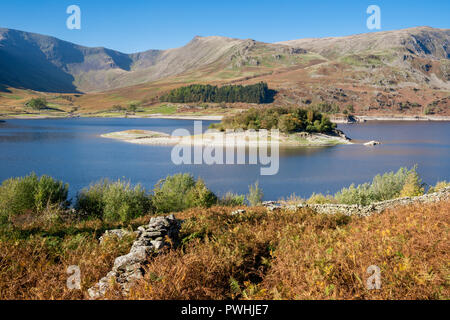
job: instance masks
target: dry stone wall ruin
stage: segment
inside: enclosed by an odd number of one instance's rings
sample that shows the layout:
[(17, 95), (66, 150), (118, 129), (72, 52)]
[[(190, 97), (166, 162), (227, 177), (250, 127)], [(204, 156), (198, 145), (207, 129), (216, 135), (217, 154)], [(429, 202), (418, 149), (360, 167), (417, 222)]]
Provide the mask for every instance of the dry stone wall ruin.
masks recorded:
[(450, 199), (450, 186), (437, 192), (416, 197), (408, 197), (389, 200), (375, 203), (366, 206), (358, 205), (334, 204), (310, 204), (302, 203), (294, 205), (289, 205), (282, 203), (269, 201), (262, 204), (270, 210), (283, 209), (294, 210), (302, 208), (308, 208), (318, 213), (325, 214), (342, 214), (350, 216), (369, 216), (375, 213), (380, 213), (387, 209), (418, 203), (429, 203), (443, 201)]
[[(165, 217), (152, 217), (149, 224), (139, 227), (136, 232), (136, 238), (128, 254), (116, 258), (112, 270), (95, 285), (87, 291), (91, 299), (98, 299), (103, 298), (112, 283), (116, 283), (120, 288), (123, 294), (127, 294), (135, 281), (142, 278), (144, 274), (143, 268), (149, 257), (158, 254), (164, 247), (168, 247), (171, 241), (175, 245), (178, 241), (178, 236), (181, 225), (181, 221), (176, 219), (173, 215)], [(123, 237), (131, 232), (122, 230), (112, 230), (105, 233), (99, 241), (104, 241), (105, 237), (112, 236)]]

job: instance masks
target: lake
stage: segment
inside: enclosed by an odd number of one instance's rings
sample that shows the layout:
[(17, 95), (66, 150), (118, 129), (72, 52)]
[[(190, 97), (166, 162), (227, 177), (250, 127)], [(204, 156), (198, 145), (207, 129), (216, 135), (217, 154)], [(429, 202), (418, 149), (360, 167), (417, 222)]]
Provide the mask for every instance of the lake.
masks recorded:
[[(159, 179), (172, 173), (187, 172), (204, 179), (208, 187), (220, 195), (227, 192), (246, 193), (250, 184), (258, 180), (267, 200), (275, 200), (293, 193), (307, 198), (314, 192), (333, 193), (351, 184), (371, 181), (376, 174), (396, 170), (402, 166), (412, 167), (416, 163), (424, 182), (433, 184), (440, 180), (450, 180), (450, 122), (373, 122), (338, 125), (353, 140), (377, 140), (383, 143), (379, 146), (345, 145), (333, 147), (307, 148), (280, 148), (280, 166), (278, 174), (273, 176), (260, 176), (260, 165), (174, 165), (171, 161), (171, 147), (139, 145), (98, 137), (100, 134), (131, 129), (153, 130), (169, 133), (179, 128), (185, 128), (193, 132), (193, 120), (147, 119), (119, 119), (79, 118), (70, 119), (8, 120), (0, 125), (0, 181), (15, 176), (22, 176), (34, 171), (39, 175), (46, 174), (70, 183), (70, 196), (74, 197), (77, 191), (102, 178), (116, 179), (121, 178), (129, 179), (133, 183), (140, 183), (150, 190)], [(203, 121), (203, 128), (207, 127), (213, 121)]]

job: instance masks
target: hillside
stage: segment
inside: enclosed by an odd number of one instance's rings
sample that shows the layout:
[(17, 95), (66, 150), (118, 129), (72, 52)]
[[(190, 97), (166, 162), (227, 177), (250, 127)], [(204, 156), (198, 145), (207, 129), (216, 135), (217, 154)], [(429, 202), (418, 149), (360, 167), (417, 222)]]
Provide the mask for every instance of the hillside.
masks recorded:
[(77, 45), (48, 36), (7, 29), (0, 29), (0, 67), (2, 71), (0, 78), (0, 84), (5, 87), (23, 88), (46, 92), (86, 92), (106, 90), (138, 84), (156, 80), (194, 70), (198, 70), (214, 63), (218, 70), (229, 67), (235, 64), (241, 67), (246, 64), (258, 66), (259, 62), (251, 59), (246, 60), (245, 52), (251, 48), (260, 47), (274, 52), (281, 49), (289, 50), (287, 46), (281, 45), (258, 44), (251, 40), (243, 40), (220, 37), (196, 37), (186, 45), (180, 48), (165, 50), (151, 50), (134, 54), (127, 54), (104, 48), (90, 48)]
[[(295, 212), (269, 211), (263, 208), (251, 208), (239, 215), (233, 215), (233, 208), (191, 209), (177, 214), (176, 218), (185, 220), (181, 232), (183, 246), (164, 252), (148, 262), (145, 275), (138, 282), (129, 296), (122, 295), (118, 286), (107, 292), (106, 299), (147, 299), (151, 300), (254, 299), (273, 300), (282, 299), (386, 299), (391, 300), (448, 299), (448, 241), (449, 201), (396, 208), (365, 218), (318, 214), (304, 209)], [(126, 254), (131, 247), (135, 237), (112, 237), (101, 243), (97, 239), (105, 228), (124, 227), (118, 224), (102, 225), (99, 220), (88, 223), (67, 223), (52, 227), (44, 226), (23, 226), (0, 242), (0, 286), (2, 299), (89, 299), (88, 289), (109, 272), (114, 265), (116, 257)], [(81, 265), (82, 290), (66, 290), (67, 265)], [(372, 265), (380, 266), (382, 278), (381, 290), (366, 290), (367, 268)], [(148, 223), (150, 216), (135, 219), (130, 225), (137, 226)], [(31, 227), (35, 234), (29, 237)]]
[[(294, 104), (307, 105), (325, 102), (343, 107), (352, 105), (357, 114), (399, 114), (416, 115), (421, 114), (450, 115), (449, 101), (450, 83), (450, 30), (418, 27), (403, 30), (371, 33), (343, 37), (294, 40), (271, 44), (248, 39), (244, 40), (221, 37), (196, 37), (183, 47), (169, 50), (151, 50), (134, 54), (126, 54), (103, 48), (87, 48), (46, 36), (0, 28), (0, 91), (11, 91), (0, 94), (0, 107), (3, 112), (20, 114), (20, 108), (31, 96), (44, 95), (57, 107), (66, 111), (76, 108), (82, 112), (104, 110), (109, 110), (112, 106), (139, 103), (145, 107), (157, 106), (159, 96), (176, 87), (194, 82), (220, 85), (229, 83), (246, 84), (264, 81), (278, 91), (274, 104)], [(87, 93), (71, 95), (64, 100), (49, 92), (66, 93)]]

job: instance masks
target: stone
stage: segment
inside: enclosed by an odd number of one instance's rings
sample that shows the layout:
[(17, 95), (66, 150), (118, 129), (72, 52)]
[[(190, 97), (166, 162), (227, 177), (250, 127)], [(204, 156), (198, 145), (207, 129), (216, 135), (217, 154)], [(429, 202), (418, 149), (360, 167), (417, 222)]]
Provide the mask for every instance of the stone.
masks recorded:
[(126, 236), (132, 235), (133, 233), (133, 232), (128, 230), (122, 229), (116, 229), (112, 230), (107, 230), (99, 239), (101, 244), (102, 243), (108, 238), (111, 237), (116, 237), (120, 239)]
[[(284, 209), (294, 211), (298, 209), (307, 208), (321, 214), (343, 214), (349, 216), (369, 216), (376, 213), (380, 213), (387, 209), (417, 203), (427, 203), (440, 201), (450, 199), (450, 186), (434, 193), (411, 198), (409, 197), (395, 199), (374, 203), (366, 206), (339, 204), (310, 204), (302, 203), (295, 205), (290, 205), (281, 203), (277, 203), (277, 206)], [(274, 206), (274, 202), (264, 202), (263, 204), (269, 209)]]
[(164, 245), (164, 242), (160, 240), (153, 240), (155, 241), (151, 241), (152, 245), (154, 246), (156, 250), (160, 250)]
[[(167, 217), (152, 217), (148, 225), (140, 226), (136, 232), (137, 238), (133, 243), (131, 248), (128, 254), (116, 258), (112, 270), (95, 285), (87, 291), (91, 299), (100, 299), (104, 296), (110, 285), (113, 281), (120, 285), (123, 294), (127, 294), (130, 288), (136, 280), (141, 279), (144, 275), (144, 266), (147, 262), (149, 258), (156, 254), (167, 245), (164, 240), (163, 236), (167, 235), (175, 245), (178, 241), (178, 237), (181, 226), (181, 220), (177, 220), (173, 214)], [(104, 234), (124, 235), (123, 231), (112, 230)], [(130, 233), (130, 231), (124, 230)]]
[(283, 208), (282, 205), (281, 205), (275, 201), (265, 201), (261, 204), (265, 207), (270, 211), (273, 211), (278, 210)]
[(133, 251), (127, 254), (128, 255), (121, 256), (115, 259), (113, 269), (113, 271), (124, 270), (125, 270), (128, 265), (130, 265), (138, 263), (142, 263), (146, 260), (147, 256), (147, 252), (146, 247), (138, 247)]
[(242, 209), (241, 209), (234, 211), (230, 214), (234, 216), (235, 215), (240, 215), (246, 213), (246, 211)]
[(374, 146), (382, 144), (378, 141), (370, 141), (366, 143), (363, 144), (366, 146)]
[(142, 237), (149, 238), (159, 237), (162, 236), (162, 232), (158, 231), (154, 231), (150, 232), (147, 231), (142, 233)]

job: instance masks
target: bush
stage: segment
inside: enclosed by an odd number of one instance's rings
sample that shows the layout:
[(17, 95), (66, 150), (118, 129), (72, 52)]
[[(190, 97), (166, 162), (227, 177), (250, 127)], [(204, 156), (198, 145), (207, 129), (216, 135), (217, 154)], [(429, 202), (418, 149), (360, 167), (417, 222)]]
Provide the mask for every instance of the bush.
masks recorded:
[(151, 199), (144, 188), (139, 184), (132, 188), (129, 182), (119, 180), (112, 182), (106, 179), (94, 184), (78, 193), (75, 208), (79, 214), (86, 218), (98, 218), (108, 222), (119, 221), (125, 222), (143, 215), (147, 214), (152, 211)]
[(305, 202), (308, 204), (325, 204), (334, 203), (336, 202), (332, 196), (330, 195), (324, 196), (323, 194), (319, 194), (313, 193), (310, 198)]
[[(408, 177), (418, 177), (416, 171), (416, 166), (409, 170), (406, 168), (400, 168), (396, 173), (392, 172), (386, 173), (382, 175), (378, 175), (373, 179), (372, 183), (367, 183), (356, 186), (353, 184), (348, 188), (344, 188), (339, 192), (335, 194), (335, 198), (339, 203), (348, 204), (354, 204), (367, 205), (374, 202), (393, 199), (399, 197), (406, 184)], [(408, 178), (412, 180), (414, 178)]]
[(145, 189), (139, 184), (133, 188), (131, 187), (129, 182), (124, 182), (119, 180), (108, 185), (103, 195), (104, 204), (103, 215), (103, 219), (106, 221), (129, 221), (142, 215), (148, 214), (151, 210), (151, 200)]
[(223, 206), (235, 207), (236, 206), (244, 206), (245, 204), (245, 196), (243, 195), (239, 195), (231, 192), (227, 192), (219, 201), (219, 204)]
[(39, 177), (34, 173), (27, 176), (16, 178), (11, 178), (4, 181), (0, 187), (0, 215), (9, 218), (13, 216), (24, 214), (31, 214), (35, 215), (40, 214), (49, 206), (59, 206), (63, 208), (67, 208), (69, 204), (68, 198), (68, 184), (64, 184), (62, 181), (58, 181), (46, 175)]
[(133, 113), (137, 111), (139, 106), (139, 104), (135, 103), (131, 103), (128, 107), (127, 109), (128, 111)]
[(189, 192), (187, 197), (187, 201), (188, 207), (195, 207), (208, 208), (217, 203), (217, 198), (215, 194), (208, 189), (202, 179), (198, 179), (194, 187)]
[(439, 181), (441, 182), (436, 182), (438, 183), (434, 186), (431, 186), (428, 191), (428, 193), (434, 193), (439, 191), (445, 188), (450, 187), (450, 182), (444, 181)]
[(153, 204), (157, 212), (164, 213), (175, 211), (181, 211), (188, 208), (195, 207), (209, 207), (217, 202), (216, 196), (205, 186), (204, 182), (200, 179), (196, 182), (193, 176), (189, 174), (175, 174), (159, 181), (154, 188)]
[(404, 185), (400, 193), (400, 197), (411, 197), (420, 196), (424, 194), (424, 189), (423, 184), (419, 176), (415, 170), (409, 172)]
[(89, 186), (89, 188), (85, 188), (78, 193), (75, 205), (75, 209), (78, 213), (84, 217), (89, 218), (97, 218), (102, 219), (103, 215), (103, 210), (104, 206), (103, 195), (109, 183), (110, 182), (106, 179), (98, 182)]
[(249, 188), (249, 192), (247, 195), (247, 201), (249, 202), (250, 206), (257, 206), (261, 204), (264, 196), (262, 189), (259, 187), (259, 183), (257, 180), (254, 185), (250, 185)]

